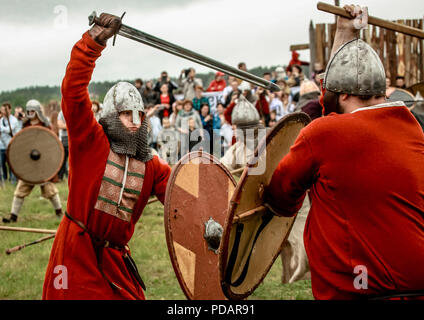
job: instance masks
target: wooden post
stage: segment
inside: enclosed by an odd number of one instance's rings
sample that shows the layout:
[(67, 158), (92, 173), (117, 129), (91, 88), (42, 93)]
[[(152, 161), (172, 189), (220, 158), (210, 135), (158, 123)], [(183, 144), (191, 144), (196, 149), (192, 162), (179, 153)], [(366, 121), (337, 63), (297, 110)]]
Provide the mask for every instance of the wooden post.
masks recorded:
[(390, 30), (386, 30), (386, 36), (387, 34), (386, 41), (387, 49), (388, 57), (387, 57), (392, 81), (395, 82), (397, 74), (397, 64), (396, 43), (396, 37), (395, 32)]
[[(397, 74), (400, 76), (405, 76), (405, 57), (404, 53), (405, 51), (404, 49), (405, 35), (401, 33), (397, 33), (396, 40), (398, 50), (397, 61)], [(403, 20), (398, 20), (397, 23), (402, 24), (404, 24)]]
[(316, 33), (316, 58), (315, 62), (319, 62), (323, 65), (325, 65), (325, 63), (324, 58), (325, 60), (324, 47), (323, 30), (325, 25), (323, 24), (316, 24), (316, 29), (315, 27)]
[(312, 19), (310, 22), (309, 29), (309, 38), (310, 58), (310, 74), (311, 76), (314, 70), (314, 65), (316, 61), (316, 40), (314, 27)]
[[(418, 39), (415, 37), (413, 37), (412, 40), (412, 48), (411, 67), (411, 74), (412, 72), (411, 80), (411, 84), (414, 84), (418, 82), (417, 73), (418, 75)], [(417, 21), (415, 20), (412, 21), (412, 26), (415, 27), (417, 26)]]
[[(411, 37), (407, 35), (405, 37), (404, 49), (405, 69), (405, 81), (407, 86), (411, 85), (411, 59)], [(406, 20), (405, 24), (409, 25), (411, 24), (411, 20)]]
[[(423, 41), (424, 40), (420, 39), (418, 41), (418, 47), (419, 51), (418, 56), (418, 72), (417, 81), (420, 82), (424, 80), (424, 75), (423, 77), (424, 70), (423, 51)], [(418, 22), (417, 28), (422, 29), (423, 29), (423, 21), (421, 18)]]

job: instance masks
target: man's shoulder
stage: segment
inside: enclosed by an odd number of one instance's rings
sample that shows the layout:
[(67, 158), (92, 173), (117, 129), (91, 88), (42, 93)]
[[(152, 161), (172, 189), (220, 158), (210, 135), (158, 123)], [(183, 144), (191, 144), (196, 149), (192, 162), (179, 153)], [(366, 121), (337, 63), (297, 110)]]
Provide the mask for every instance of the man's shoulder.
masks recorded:
[(346, 122), (350, 120), (351, 116), (350, 114), (342, 114), (330, 113), (332, 114), (315, 119), (304, 128), (302, 129), (302, 133), (306, 136), (310, 137), (324, 134), (328, 134), (330, 132), (334, 133), (336, 129), (337, 130), (346, 130)]

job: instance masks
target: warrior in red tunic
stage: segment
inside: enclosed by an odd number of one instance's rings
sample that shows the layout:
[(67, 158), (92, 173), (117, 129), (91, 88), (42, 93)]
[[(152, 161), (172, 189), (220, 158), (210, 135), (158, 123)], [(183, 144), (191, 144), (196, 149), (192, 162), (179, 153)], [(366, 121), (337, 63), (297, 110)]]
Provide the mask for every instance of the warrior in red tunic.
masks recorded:
[[(385, 103), (385, 72), (379, 57), (369, 45), (357, 38), (356, 21), (339, 17), (332, 58), (328, 64), (323, 85), (324, 117), (315, 120), (302, 130), (287, 156), (282, 159), (274, 174), (268, 189), (267, 200), (275, 213), (285, 216), (292, 216), (300, 209), (307, 190), (310, 190), (311, 206), (304, 232), (304, 242), (310, 265), (313, 295), (318, 299), (346, 299), (365, 298), (424, 297), (424, 169), (424, 136), (419, 124), (403, 102)], [(344, 7), (354, 17), (360, 16), (358, 7)]]
[(62, 85), (62, 107), (68, 128), (69, 140), (69, 192), (66, 215), (61, 222), (56, 235), (46, 273), (43, 291), (43, 299), (144, 299), (143, 282), (131, 257), (127, 244), (131, 238), (136, 224), (150, 195), (154, 194), (163, 202), (167, 183), (170, 173), (170, 167), (156, 156), (152, 155), (147, 143), (148, 130), (142, 99), (137, 89), (127, 82), (120, 82), (112, 87), (105, 96), (104, 107), (98, 123), (91, 110), (91, 103), (87, 89), (96, 61), (105, 47), (107, 39), (113, 36), (120, 27), (121, 22), (118, 17), (102, 13), (99, 25), (93, 26), (74, 46)]

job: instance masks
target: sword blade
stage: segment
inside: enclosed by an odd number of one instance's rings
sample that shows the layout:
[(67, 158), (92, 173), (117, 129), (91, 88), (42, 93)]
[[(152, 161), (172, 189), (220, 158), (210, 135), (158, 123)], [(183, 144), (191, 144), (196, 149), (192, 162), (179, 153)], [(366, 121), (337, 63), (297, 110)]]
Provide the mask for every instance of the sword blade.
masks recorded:
[(264, 88), (273, 91), (279, 91), (280, 87), (274, 83), (271, 82), (252, 74), (225, 64), (210, 58), (187, 49), (177, 45), (153, 36), (144, 32), (122, 24), (118, 34), (129, 39), (151, 46), (155, 48), (208, 67), (218, 71), (220, 71), (236, 77)]
[[(271, 91), (280, 91), (281, 89), (278, 85), (252, 74), (220, 62), (177, 45), (144, 32), (126, 25), (122, 24), (117, 34), (132, 40), (151, 46), (155, 48), (180, 57), (213, 69), (233, 76)], [(89, 17), (89, 25), (98, 24), (98, 19), (94, 11)]]

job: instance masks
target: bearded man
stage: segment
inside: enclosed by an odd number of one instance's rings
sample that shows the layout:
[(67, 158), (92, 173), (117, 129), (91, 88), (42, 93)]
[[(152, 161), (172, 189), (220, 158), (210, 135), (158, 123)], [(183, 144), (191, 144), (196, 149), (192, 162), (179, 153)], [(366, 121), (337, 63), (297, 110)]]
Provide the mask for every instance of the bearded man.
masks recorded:
[(148, 128), (141, 96), (137, 89), (131, 84), (124, 82), (117, 83), (107, 92), (103, 104), (104, 108), (98, 123), (91, 110), (92, 105), (87, 89), (97, 60), (106, 46), (107, 40), (118, 32), (121, 22), (120, 18), (107, 14), (102, 14), (98, 25), (93, 26), (72, 49), (71, 56), (62, 85), (62, 109), (68, 127), (69, 147), (69, 192), (66, 216), (62, 221), (57, 231), (46, 273), (43, 291), (43, 299), (144, 299), (143, 282), (131, 257), (127, 244), (133, 235), (135, 224), (139, 219), (150, 195), (154, 194), (163, 203), (167, 183), (170, 173), (170, 167), (156, 156), (152, 156), (148, 143)]
[(303, 129), (289, 152), (281, 161), (274, 173), (266, 195), (273, 212), (282, 216), (293, 216), (301, 206), (307, 190), (310, 189), (311, 209), (307, 218), (304, 234), (304, 242), (310, 265), (312, 289), (315, 299), (352, 299), (424, 297), (424, 190), (424, 135), (418, 123), (403, 102), (385, 102), (386, 82), (384, 68), (377, 54), (368, 44), (358, 39), (359, 33), (355, 26), (360, 26), (368, 15), (359, 7), (345, 6), (346, 11), (355, 19), (338, 18), (337, 30), (333, 47), (332, 57), (327, 66), (323, 86), (323, 104), (325, 116), (315, 120)]

